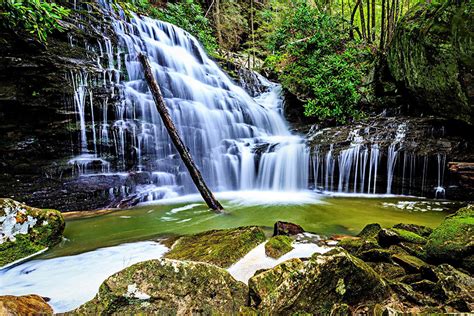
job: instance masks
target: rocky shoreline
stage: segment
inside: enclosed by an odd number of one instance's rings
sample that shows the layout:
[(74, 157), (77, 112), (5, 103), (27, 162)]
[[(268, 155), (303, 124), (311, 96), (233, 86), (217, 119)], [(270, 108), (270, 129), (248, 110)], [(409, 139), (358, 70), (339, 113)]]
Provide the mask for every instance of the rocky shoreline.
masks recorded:
[[(276, 222), (273, 235), (265, 228), (254, 226), (210, 231), (188, 236), (170, 238), (166, 243), (171, 250), (161, 259), (142, 262), (125, 269), (108, 278), (101, 286), (95, 298), (68, 314), (113, 314), (156, 313), (183, 314), (195, 313), (204, 314), (250, 314), (254, 315), (308, 313), (339, 315), (361, 314), (380, 315), (403, 313), (444, 313), (473, 312), (474, 308), (474, 247), (474, 206), (470, 205), (449, 216), (436, 228), (401, 223), (389, 228), (383, 228), (378, 224), (368, 224), (356, 237), (338, 236), (322, 240), (304, 232), (303, 228), (291, 223)], [(250, 252), (264, 244), (266, 256), (279, 258), (309, 237), (309, 243), (316, 243), (325, 248), (324, 253), (315, 253), (302, 257), (293, 257), (270, 268), (257, 269), (247, 282), (238, 281), (233, 276), (231, 268)], [(0, 311), (27, 311), (14, 304), (24, 298), (11, 297), (0, 297)], [(31, 308), (30, 312), (35, 312), (34, 303)]]

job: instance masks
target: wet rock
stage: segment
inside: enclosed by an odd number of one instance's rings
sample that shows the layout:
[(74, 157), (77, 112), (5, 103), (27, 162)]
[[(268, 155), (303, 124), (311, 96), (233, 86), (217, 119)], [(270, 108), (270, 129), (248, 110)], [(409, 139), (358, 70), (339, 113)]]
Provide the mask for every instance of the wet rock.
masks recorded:
[(289, 260), (271, 269), (252, 277), (249, 281), (251, 304), (264, 313), (278, 313), (287, 314), (295, 312), (316, 313), (330, 313), (334, 304), (347, 304), (351, 306), (370, 301), (381, 301), (388, 297), (389, 289), (387, 285), (377, 273), (369, 266), (359, 259), (351, 255), (342, 248), (337, 248), (323, 255), (316, 255), (306, 261), (295, 259)]
[(172, 315), (199, 314), (203, 315), (220, 314), (237, 314), (241, 306), (246, 306), (248, 289), (244, 283), (237, 281), (225, 270), (214, 265), (198, 262), (188, 262), (164, 259), (162, 260), (151, 260), (136, 264), (113, 275), (103, 282), (96, 297), (72, 312), (74, 314), (106, 315), (111, 314), (168, 314)]
[(420, 225), (399, 223), (393, 226), (394, 229), (402, 229), (402, 230), (411, 232), (423, 237), (427, 237), (431, 234), (433, 230), (432, 228)]
[(0, 267), (31, 255), (59, 243), (61, 240), (65, 225), (64, 219), (59, 211), (53, 210), (46, 210), (34, 208), (10, 199), (0, 199)]
[(364, 251), (358, 254), (358, 257), (365, 261), (374, 262), (386, 262), (391, 263), (392, 261), (391, 257), (393, 253), (389, 250), (385, 249), (374, 248), (376, 249), (370, 249), (366, 251)]
[(343, 238), (338, 244), (338, 246), (343, 248), (351, 254), (356, 256), (365, 251), (367, 251), (373, 249), (379, 249), (380, 247), (376, 239), (372, 238), (367, 239), (359, 238)]
[(304, 232), (304, 230), (301, 226), (289, 222), (277, 221), (274, 225), (274, 231), (273, 236), (281, 235), (285, 235), (290, 236), (299, 234)]
[(427, 240), (424, 238), (413, 232), (398, 228), (394, 228), (390, 229), (383, 229), (378, 233), (377, 238), (379, 244), (384, 247), (388, 247), (391, 245), (395, 245), (401, 242), (405, 241), (413, 243), (421, 244), (425, 244)]
[(468, 259), (474, 252), (474, 206), (469, 206), (461, 209), (453, 215), (446, 218), (433, 232), (428, 238), (426, 246), (426, 252), (429, 259), (438, 262), (443, 262), (450, 263), (456, 266), (462, 266), (473, 274), (472, 259)]
[(403, 267), (408, 273), (416, 273), (421, 272), (422, 269), (428, 265), (427, 263), (416, 257), (408, 255), (399, 254), (395, 254), (391, 256), (391, 259), (396, 263)]
[(293, 249), (292, 243), (293, 241), (290, 237), (283, 235), (279, 235), (273, 237), (269, 239), (265, 245), (265, 254), (268, 256), (276, 259), (287, 253)]
[(406, 274), (405, 270), (401, 267), (397, 265), (391, 263), (381, 262), (367, 262), (367, 264), (373, 268), (375, 272), (376, 272), (381, 276), (386, 279), (391, 280), (393, 280), (400, 277), (405, 275)]
[(432, 268), (432, 271), (435, 276), (434, 280), (436, 284), (433, 290), (435, 297), (441, 301), (453, 307), (457, 310), (463, 312), (471, 312), (474, 308), (474, 277), (462, 272), (447, 264), (442, 264)]
[(356, 236), (358, 237), (366, 239), (368, 238), (372, 238), (376, 237), (382, 228), (378, 223), (372, 223), (374, 224), (369, 224), (364, 227), (363, 230)]
[(474, 21), (469, 1), (444, 1), (436, 3), (420, 5), (407, 13), (399, 24), (387, 52), (387, 62), (390, 72), (397, 84), (398, 89), (403, 92), (403, 97), (412, 101), (412, 110), (421, 113), (433, 113), (442, 117), (463, 120), (469, 124), (474, 124), (474, 109), (473, 105), (474, 92), (472, 88), (474, 61), (470, 53), (473, 49), (472, 34), (472, 25)]
[(266, 237), (262, 229), (256, 226), (250, 226), (221, 230), (214, 230), (179, 238), (175, 243), (170, 251), (166, 254), (166, 258), (182, 260), (188, 260), (205, 262), (214, 264), (221, 267), (227, 267), (236, 262), (259, 244), (265, 241)]
[(43, 298), (37, 295), (13, 296), (0, 296), (0, 315), (10, 316), (31, 315), (53, 315), (53, 309), (46, 302)]

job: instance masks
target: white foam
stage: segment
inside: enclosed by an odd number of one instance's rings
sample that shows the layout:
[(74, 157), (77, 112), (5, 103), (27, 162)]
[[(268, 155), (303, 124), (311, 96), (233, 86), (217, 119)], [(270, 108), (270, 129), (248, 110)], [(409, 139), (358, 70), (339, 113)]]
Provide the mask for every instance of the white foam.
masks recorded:
[(277, 259), (266, 256), (265, 251), (265, 243), (260, 244), (232, 266), (227, 269), (234, 278), (247, 284), (249, 279), (254, 275), (257, 270), (271, 268), (287, 260), (294, 258), (300, 258), (309, 257), (316, 252), (320, 253), (324, 253), (330, 250), (332, 248), (319, 246), (313, 243), (300, 243), (294, 242), (293, 245), (294, 249)]
[[(314, 204), (323, 204), (324, 202), (320, 199), (321, 195), (309, 190), (293, 191), (251, 191), (236, 191), (218, 192), (214, 194), (218, 200), (228, 201), (231, 204), (235, 204), (243, 206), (260, 205), (291, 205)], [(158, 205), (167, 204), (201, 202), (203, 198), (198, 194), (193, 194), (170, 198), (169, 198), (141, 203), (140, 205), (151, 205), (156, 204)]]
[(34, 260), (6, 269), (0, 270), (0, 295), (24, 295), (33, 293), (51, 299), (49, 303), (56, 313), (64, 312), (74, 309), (93, 298), (97, 292), (101, 283), (111, 275), (129, 266), (142, 261), (161, 258), (168, 248), (161, 244), (150, 241), (130, 243), (112, 247), (103, 248), (77, 255), (43, 260)]

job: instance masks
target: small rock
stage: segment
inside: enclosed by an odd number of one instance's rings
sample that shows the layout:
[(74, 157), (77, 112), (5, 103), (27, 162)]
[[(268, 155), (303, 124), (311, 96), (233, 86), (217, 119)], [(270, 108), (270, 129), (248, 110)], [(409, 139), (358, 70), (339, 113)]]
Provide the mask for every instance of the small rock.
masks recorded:
[(19, 315), (53, 315), (53, 309), (46, 302), (43, 298), (37, 295), (27, 295), (25, 296), (0, 296), (0, 315), (6, 315), (10, 316)]
[(293, 241), (290, 237), (283, 235), (279, 235), (273, 237), (269, 239), (265, 245), (265, 254), (268, 256), (276, 259), (287, 253), (293, 249), (292, 243)]
[(304, 233), (304, 229), (300, 226), (289, 222), (277, 221), (274, 225), (274, 231), (273, 236), (281, 235), (285, 235), (289, 236), (296, 235), (302, 233)]

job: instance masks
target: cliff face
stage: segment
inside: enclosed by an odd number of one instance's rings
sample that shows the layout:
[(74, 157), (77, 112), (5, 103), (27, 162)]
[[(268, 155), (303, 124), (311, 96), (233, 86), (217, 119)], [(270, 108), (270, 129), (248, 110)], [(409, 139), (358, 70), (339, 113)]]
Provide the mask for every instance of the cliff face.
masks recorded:
[[(72, 155), (77, 152), (79, 129), (76, 123), (74, 105), (74, 77), (87, 71), (89, 79), (100, 78), (102, 71), (98, 62), (100, 55), (99, 46), (106, 35), (113, 40), (110, 24), (102, 13), (102, 9), (92, 3), (87, 4), (77, 1), (76, 8), (71, 4), (71, 15), (65, 22), (65, 32), (49, 35), (47, 45), (39, 44), (26, 34), (0, 28), (0, 196), (12, 197), (35, 206), (65, 209), (95, 208), (104, 205), (103, 201), (99, 202), (96, 197), (100, 197), (104, 193), (96, 187), (81, 186), (75, 179), (73, 167), (68, 162)], [(91, 88), (94, 98), (94, 106), (99, 106), (106, 97), (111, 105), (114, 101), (110, 88), (98, 81)]]
[(412, 9), (400, 22), (388, 51), (387, 58), (388, 69), (403, 97), (407, 99), (411, 105), (411, 111), (426, 114), (432, 114), (447, 118), (462, 120), (474, 124), (474, 91), (473, 87), (474, 49), (473, 39), (474, 29), (474, 18), (471, 1), (447, 1), (442, 4), (423, 4)]

